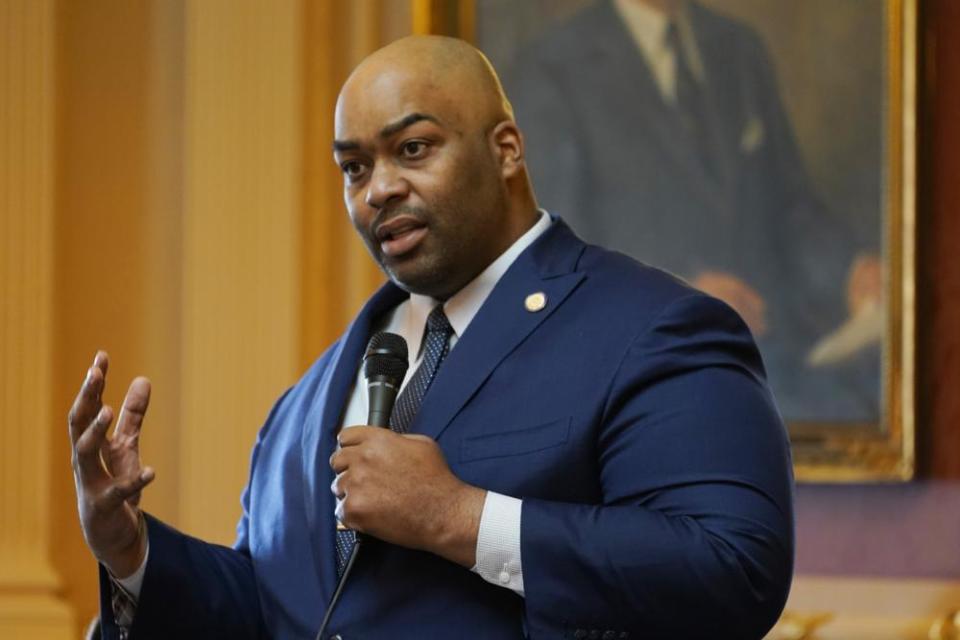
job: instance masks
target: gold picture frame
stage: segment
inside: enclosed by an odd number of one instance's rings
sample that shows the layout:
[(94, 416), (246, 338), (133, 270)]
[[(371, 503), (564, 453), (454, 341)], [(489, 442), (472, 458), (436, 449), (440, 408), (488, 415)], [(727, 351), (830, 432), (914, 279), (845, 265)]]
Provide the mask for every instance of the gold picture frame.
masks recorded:
[(887, 101), (886, 134), (887, 200), (883, 217), (886, 233), (885, 287), (887, 292), (886, 328), (883, 343), (883, 403), (880, 423), (860, 425), (840, 430), (830, 425), (797, 423), (789, 425), (797, 480), (816, 482), (875, 482), (912, 480), (916, 472), (916, 258), (917, 172), (918, 0), (886, 0)]
[[(885, 323), (881, 349), (879, 420), (841, 423), (790, 420), (788, 424), (792, 444), (796, 479), (802, 482), (836, 483), (909, 481), (916, 473), (916, 242), (918, 9), (917, 0), (883, 0), (884, 47), (885, 105), (883, 116), (881, 212)], [(452, 34), (478, 44), (478, 11), (484, 10), (484, 3), (473, 0), (411, 0), (414, 33)]]

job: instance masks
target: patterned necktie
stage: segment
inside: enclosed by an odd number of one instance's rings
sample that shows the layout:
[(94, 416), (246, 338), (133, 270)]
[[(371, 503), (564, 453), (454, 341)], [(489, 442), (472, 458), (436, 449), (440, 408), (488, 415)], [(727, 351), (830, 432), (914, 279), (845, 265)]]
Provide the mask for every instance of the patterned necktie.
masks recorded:
[(693, 72), (676, 22), (671, 22), (666, 33), (666, 43), (673, 53), (675, 62), (675, 84), (676, 110), (687, 137), (692, 141), (700, 162), (707, 173), (716, 178), (717, 173), (710, 148), (708, 116), (704, 99), (702, 83), (698, 81)]
[[(397, 433), (406, 433), (418, 411), (425, 396), (442, 362), (449, 350), (449, 343), (454, 331), (445, 315), (442, 304), (436, 306), (427, 318), (422, 360), (414, 374), (397, 399), (390, 417), (390, 428)], [(341, 576), (349, 559), (357, 534), (350, 529), (336, 529), (337, 575)]]

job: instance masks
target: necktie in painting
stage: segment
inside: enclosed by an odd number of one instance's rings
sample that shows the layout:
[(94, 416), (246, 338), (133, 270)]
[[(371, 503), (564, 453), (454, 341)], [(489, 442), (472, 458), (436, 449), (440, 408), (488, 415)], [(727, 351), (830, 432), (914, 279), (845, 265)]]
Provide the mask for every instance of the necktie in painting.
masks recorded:
[(676, 111), (683, 129), (683, 133), (693, 144), (700, 162), (707, 174), (716, 177), (717, 173), (710, 147), (708, 115), (705, 103), (702, 82), (698, 80), (693, 72), (676, 23), (671, 21), (666, 34), (666, 43), (673, 53), (675, 62), (675, 79)]

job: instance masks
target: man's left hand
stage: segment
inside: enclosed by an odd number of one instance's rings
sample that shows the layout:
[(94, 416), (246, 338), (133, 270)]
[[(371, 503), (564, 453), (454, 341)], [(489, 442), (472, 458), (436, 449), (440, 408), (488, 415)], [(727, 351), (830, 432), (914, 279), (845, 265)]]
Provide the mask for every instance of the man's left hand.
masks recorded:
[(881, 303), (883, 294), (883, 267), (879, 256), (872, 254), (859, 254), (853, 262), (847, 275), (847, 298), (848, 312), (851, 317), (857, 315), (863, 308)]
[(429, 551), (469, 568), (475, 565), (477, 535), (486, 492), (461, 481), (452, 473), (436, 441), (422, 435), (398, 434), (388, 429), (370, 426), (356, 426), (343, 429), (339, 435), (340, 449), (331, 456), (330, 465), (337, 475), (330, 489), (337, 498), (336, 516), (345, 526), (400, 546)]

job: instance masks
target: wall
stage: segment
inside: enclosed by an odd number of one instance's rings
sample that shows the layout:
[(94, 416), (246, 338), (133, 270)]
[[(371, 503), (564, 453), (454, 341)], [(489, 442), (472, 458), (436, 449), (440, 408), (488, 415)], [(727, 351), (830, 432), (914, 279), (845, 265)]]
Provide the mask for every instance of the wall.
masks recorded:
[(300, 356), (299, 316), (302, 137), (302, 4), (298, 1), (169, 0), (76, 2), (63, 0), (56, 4), (57, 130), (55, 149), (57, 177), (53, 192), (55, 297), (49, 319), (53, 343), (51, 434), (51, 556), (63, 579), (63, 593), (79, 624), (91, 618), (98, 603), (95, 566), (79, 530), (63, 419), (96, 349), (106, 349), (112, 358), (105, 401), (117, 408), (131, 377), (142, 373), (153, 380), (153, 396), (141, 443), (144, 461), (157, 469), (157, 480), (144, 495), (144, 507), (172, 524), (213, 541), (230, 544), (240, 511), (239, 496), (246, 479), (251, 443), (274, 399), (298, 377)]
[[(0, 0), (0, 607), (0, 638), (66, 639), (75, 620), (62, 595), (62, 581), (47, 550), (52, 537), (51, 516), (56, 508), (50, 498), (50, 466), (64, 461), (51, 452), (52, 441), (64, 438), (64, 422), (51, 407), (51, 384), (54, 374), (54, 342), (50, 320), (54, 298), (54, 264), (55, 260), (53, 191), (55, 167), (55, 69), (53, 57), (56, 23), (52, 0)], [(45, 428), (55, 421), (59, 428), (54, 433)]]
[(112, 358), (104, 401), (118, 407), (131, 377), (142, 374), (152, 379), (153, 393), (141, 443), (144, 462), (157, 469), (157, 479), (144, 495), (143, 508), (193, 535), (224, 544), (232, 543), (253, 441), (272, 403), (343, 328), (381, 279), (343, 211), (339, 172), (331, 156), (331, 116), (338, 88), (355, 63), (383, 42), (409, 32), (413, 17), (408, 1), (358, 3), (242, 0), (49, 1), (49, 39), (51, 106), (50, 174), (57, 177), (40, 194), (50, 197), (50, 309), (33, 314), (47, 329), (39, 335), (50, 343), (52, 374), (37, 385), (43, 409), (37, 424), (50, 444), (49, 459), (38, 473), (37, 486), (49, 495), (50, 509), (41, 532), (49, 536), (50, 590), (60, 593), (62, 618), (78, 633), (97, 607), (96, 570), (78, 527), (64, 418), (96, 349), (106, 349)]

